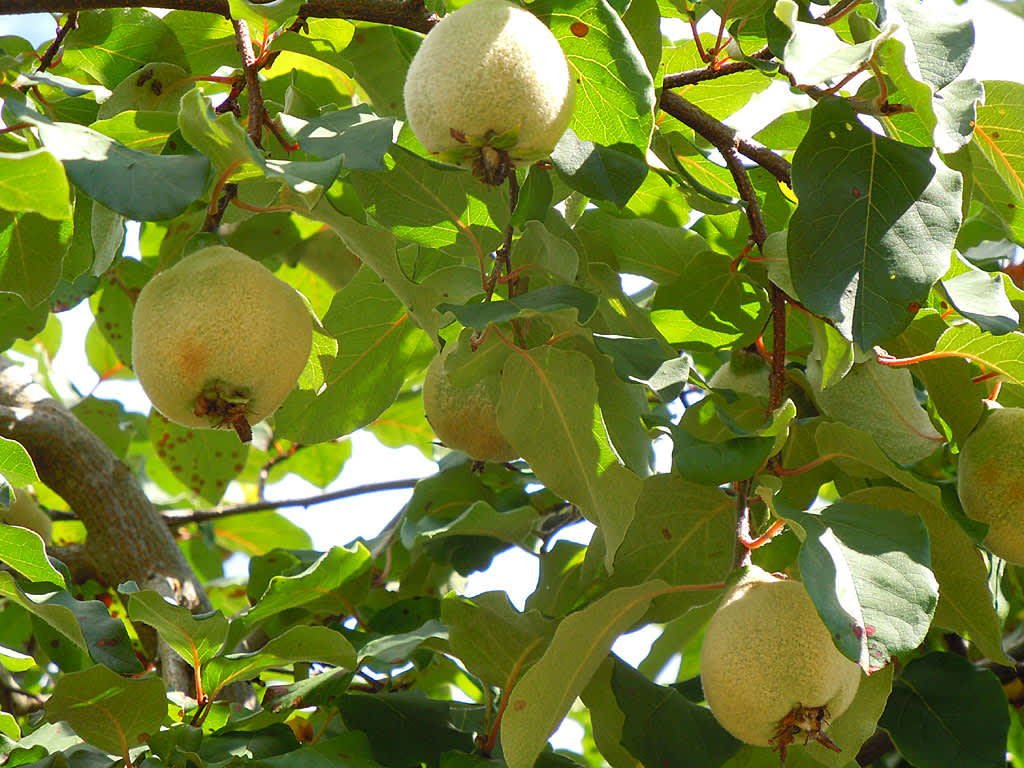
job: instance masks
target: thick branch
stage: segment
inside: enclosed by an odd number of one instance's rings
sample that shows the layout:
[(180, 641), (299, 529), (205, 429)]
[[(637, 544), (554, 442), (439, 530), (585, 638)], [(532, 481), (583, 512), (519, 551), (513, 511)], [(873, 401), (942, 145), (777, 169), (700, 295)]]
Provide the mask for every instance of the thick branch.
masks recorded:
[(667, 113), (693, 129), (716, 147), (733, 146), (739, 152), (767, 170), (780, 181), (791, 187), (791, 167), (788, 161), (758, 142), (739, 136), (735, 131), (714, 118), (689, 101), (670, 90), (664, 89), (661, 96), (660, 106)]
[[(440, 18), (428, 9), (422, 0), (312, 0), (301, 7), (300, 14), (306, 17), (335, 18), (344, 18), (355, 21), (367, 21), (393, 25), (426, 33)], [(6, 0), (3, 4), (3, 14), (19, 14), (44, 12), (57, 13), (95, 9), (133, 7), (145, 7), (210, 12), (229, 18), (229, 5), (227, 0)]]
[(0, 358), (0, 434), (23, 445), (28, 452), (42, 481), (73, 507), (89, 532), (83, 554), (95, 566), (100, 579), (111, 586), (131, 579), (145, 587), (156, 588), (164, 584), (172, 585), (182, 604), (193, 610), (210, 610), (211, 606), (194, 574), (160, 516), (143, 492), (130, 468), (116, 457), (105, 444), (60, 403), (53, 399), (24, 369), (5, 358)]

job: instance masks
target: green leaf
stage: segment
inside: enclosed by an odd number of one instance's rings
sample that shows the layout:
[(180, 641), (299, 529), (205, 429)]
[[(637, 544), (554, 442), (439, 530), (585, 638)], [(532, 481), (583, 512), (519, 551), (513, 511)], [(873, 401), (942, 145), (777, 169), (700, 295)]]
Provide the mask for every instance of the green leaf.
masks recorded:
[(351, 548), (333, 547), (322, 555), (305, 570), (292, 576), (276, 576), (272, 578), (266, 590), (257, 603), (244, 615), (248, 622), (257, 622), (286, 610), (321, 601), (329, 608), (334, 608), (335, 612), (343, 613), (349, 605), (334, 592), (366, 571), (370, 565), (370, 554), (362, 544), (356, 544)]
[(421, 764), (436, 765), (442, 754), (452, 750), (468, 753), (472, 751), (472, 734), (456, 729), (451, 722), (454, 703), (427, 698), (421, 691), (401, 691), (375, 694), (350, 693), (341, 697), (337, 705), (346, 727), (354, 731), (361, 731), (368, 735), (374, 759), (392, 768), (412, 768)]
[(892, 656), (917, 648), (927, 632), (938, 600), (938, 585), (930, 567), (930, 553), (927, 530), (919, 517), (910, 513), (841, 500), (818, 513), (784, 511), (784, 516), (804, 532), (800, 555), (800, 570), (804, 582), (839, 650), (869, 673), (886, 666)]
[[(724, 580), (731, 569), (735, 536), (735, 501), (718, 488), (689, 482), (674, 474), (660, 474), (645, 478), (632, 520), (614, 556), (614, 567), (606, 581), (607, 590), (632, 585), (657, 579), (674, 586)], [(717, 593), (708, 591), (668, 595), (655, 599), (649, 620), (666, 621), (685, 612), (690, 607), (714, 599)]]
[(607, 655), (615, 639), (645, 613), (652, 599), (666, 590), (664, 582), (654, 581), (635, 586), (616, 589), (562, 620), (544, 654), (517, 682), (511, 692), (501, 725), (501, 744), (508, 768), (531, 768), (547, 741)]
[(445, 303), (439, 304), (438, 309), (443, 312), (451, 312), (459, 322), (465, 326), (483, 331), (489, 324), (500, 324), (521, 316), (539, 313), (554, 312), (565, 309), (576, 309), (579, 324), (587, 323), (597, 309), (598, 299), (594, 294), (572, 285), (550, 285), (501, 301), (493, 301), (460, 305)]
[(741, 743), (722, 727), (708, 709), (690, 701), (674, 688), (655, 684), (627, 664), (616, 658), (611, 683), (617, 702), (624, 715), (622, 730), (622, 745), (644, 765), (668, 768), (717, 768), (741, 747)]
[(513, 607), (506, 592), (494, 591), (467, 598), (449, 594), (442, 602), (442, 620), (448, 625), (451, 648), (468, 671), (489, 685), (504, 687), (541, 656), (554, 630), (554, 623), (533, 609), (521, 614)]
[(167, 717), (168, 705), (165, 694), (163, 681), (156, 675), (133, 679), (123, 677), (101, 664), (80, 672), (69, 673), (58, 679), (52, 695), (46, 703), (46, 718), (53, 723), (65, 721), (85, 740), (111, 754), (127, 756), (130, 748), (147, 740), (160, 729)]
[(19, 442), (0, 436), (0, 475), (12, 486), (19, 487), (40, 481), (31, 458), (26, 450)]
[[(517, 452), (528, 461), (535, 474), (553, 492), (577, 504), (584, 514), (610, 532), (625, 530), (617, 521), (621, 512), (613, 488), (623, 479), (610, 475), (605, 481), (601, 474), (601, 448), (593, 432), (597, 394), (593, 364), (581, 353), (544, 346), (529, 350), (516, 349), (505, 364), (502, 377), (502, 392), (498, 407), (498, 428)], [(538, 424), (548, 425), (544, 431), (536, 429)], [(609, 559), (615, 550), (609, 549)]]
[(335, 297), (323, 321), (327, 331), (338, 340), (338, 351), (333, 360), (325, 360), (324, 388), (317, 386), (318, 392), (300, 383), (300, 388), (290, 394), (274, 416), (279, 435), (293, 441), (305, 443), (336, 439), (368, 424), (381, 415), (396, 399), (409, 373), (426, 365), (435, 352), (428, 337), (413, 324), (405, 307), (372, 270), (363, 268)]
[(983, 203), (998, 219), (1015, 242), (1024, 244), (1024, 136), (1019, 128), (1024, 114), (1024, 84), (1006, 81), (984, 81), (986, 103), (978, 106), (973, 139), (970, 145), (971, 168), (974, 179), (973, 197)]
[(890, 457), (899, 464), (912, 464), (935, 452), (944, 440), (933, 427), (926, 412), (919, 404), (910, 372), (903, 368), (882, 365), (871, 358), (853, 366), (839, 382), (820, 390), (822, 373), (812, 360), (807, 369), (808, 379), (815, 388), (813, 394), (818, 407), (831, 418), (870, 433)]
[(900, 510), (918, 515), (928, 528), (931, 557), (931, 566), (939, 586), (939, 600), (933, 623), (968, 637), (986, 657), (1006, 664), (1002, 643), (1001, 621), (995, 610), (994, 599), (988, 587), (989, 570), (981, 553), (963, 529), (940, 507), (911, 492), (896, 488), (866, 488), (845, 496), (845, 501), (891, 510)]
[[(835, 77), (859, 70), (871, 57), (880, 41), (878, 38), (854, 45), (844, 42), (830, 26), (797, 20), (799, 7), (794, 0), (781, 0), (775, 6), (774, 15), (789, 28), (790, 34), (783, 53), (783, 62), (798, 84), (817, 85)], [(891, 34), (890, 29), (884, 34)]]
[(52, 154), (44, 150), (13, 154), (0, 153), (0, 208), (14, 212), (34, 212), (53, 220), (63, 220), (71, 218), (70, 191), (63, 168)]
[(200, 667), (220, 652), (228, 633), (228, 621), (219, 611), (204, 617), (195, 617), (186, 607), (168, 602), (163, 596), (152, 590), (140, 591), (134, 583), (130, 582), (120, 586), (118, 592), (129, 597), (128, 612), (132, 621), (142, 622), (154, 628), (163, 640), (194, 668)]
[(571, 128), (580, 139), (611, 147), (620, 144), (631, 145), (642, 153), (646, 151), (652, 133), (655, 101), (654, 83), (645, 61), (617, 12), (604, 0), (540, 0), (530, 5), (530, 10), (549, 26), (566, 55), (576, 87), (576, 101)]
[(342, 156), (341, 167), (369, 171), (385, 171), (384, 155), (391, 149), (395, 122), (394, 118), (378, 118), (365, 104), (349, 108), (326, 112), (315, 118), (306, 119), (286, 114), (279, 115), (283, 128), (297, 140), (303, 151), (321, 158), (327, 158), (338, 155)]
[(951, 13), (952, 8), (946, 7), (942, 13), (933, 13), (928, 4), (920, 0), (898, 0), (897, 7), (905, 25), (906, 31), (912, 41), (921, 78), (937, 91), (946, 87), (962, 73), (974, 48), (975, 37), (974, 22), (964, 13)]
[(182, 46), (170, 28), (159, 18), (149, 11), (139, 8), (120, 8), (107, 10), (96, 10), (80, 15), (76, 32), (67, 39), (63, 60), (65, 66), (81, 68), (105, 86), (112, 89), (130, 75), (153, 61), (165, 62), (187, 67)]
[(996, 337), (986, 333), (976, 326), (966, 324), (952, 327), (939, 337), (935, 347), (935, 352), (952, 353), (983, 366), (986, 372), (999, 373), (1003, 380), (1017, 384), (1024, 384), (1024, 334), (1015, 332)]
[(647, 174), (647, 166), (638, 150), (630, 144), (617, 144), (610, 146), (581, 139), (569, 128), (552, 151), (551, 159), (559, 176), (567, 185), (588, 197), (609, 201), (620, 207), (624, 206), (643, 182)]
[(301, 0), (274, 0), (264, 3), (255, 3), (248, 0), (228, 0), (231, 17), (237, 19), (244, 19), (248, 24), (255, 25), (255, 29), (261, 29), (269, 22), (274, 22), (269, 26), (271, 32), (288, 20), (294, 19), (301, 5)]
[(52, 565), (46, 554), (45, 543), (38, 534), (31, 530), (15, 525), (0, 525), (0, 560), (8, 565), (30, 581), (38, 583), (48, 583), (62, 589), (67, 587), (64, 576)]
[(925, 303), (932, 284), (947, 271), (956, 234), (960, 226), (961, 176), (945, 167), (932, 151), (904, 145), (872, 133), (858, 121), (852, 109), (842, 100), (823, 100), (813, 109), (810, 127), (793, 159), (793, 188), (800, 202), (790, 221), (787, 247), (793, 283), (807, 308), (831, 318), (842, 333), (866, 349), (906, 328), (918, 308)]
[(55, 221), (34, 213), (12, 213), (0, 210), (0, 290), (19, 295), (28, 307), (34, 308), (48, 297), (56, 285), (61, 273), (61, 263), (70, 242), (72, 231), (71, 220)]
[(43, 143), (63, 164), (68, 177), (85, 193), (108, 208), (129, 218), (141, 221), (159, 220), (176, 216), (205, 193), (210, 164), (203, 155), (153, 155), (131, 149), (89, 128), (71, 123), (52, 122), (24, 106), (18, 107), (9, 100), (4, 106), (14, 111), (18, 118), (35, 126)]
[(149, 439), (158, 457), (185, 486), (210, 504), (218, 503), (226, 490), (228, 483), (244, 469), (249, 449), (248, 445), (240, 442), (237, 435), (231, 430), (193, 429), (170, 422), (154, 408), (149, 415)]
[(44, 303), (30, 308), (20, 294), (0, 291), (0, 349), (8, 349), (18, 338), (25, 339), (32, 339), (44, 329), (50, 316), (50, 307)]
[(207, 693), (214, 698), (227, 685), (236, 681), (249, 679), (269, 668), (297, 662), (319, 662), (350, 669), (356, 665), (356, 654), (350, 643), (340, 633), (322, 626), (296, 626), (271, 639), (258, 652), (233, 654), (214, 658), (207, 664), (203, 678)]
[(9, 573), (0, 572), (0, 594), (28, 611), (50, 627), (95, 661), (119, 672), (134, 673), (141, 671), (141, 666), (134, 654), (123, 622), (110, 616), (105, 605), (97, 600), (79, 601), (63, 590), (53, 591), (51, 585), (42, 584), (39, 591), (34, 588), (30, 593), (17, 584)]
[(221, 66), (238, 66), (238, 57), (233, 29), (230, 20), (223, 17), (202, 12), (175, 10), (165, 16), (162, 20), (172, 31), (184, 50), (187, 61), (185, 68), (197, 73), (213, 72)]
[(989, 768), (1004, 763), (1009, 720), (1005, 697), (997, 679), (989, 670), (976, 668), (968, 659), (954, 654), (934, 652), (910, 662), (896, 682), (880, 723), (888, 732), (902, 754), (914, 764), (928, 768)]
[(983, 330), (995, 335), (1001, 335), (1017, 329), (1020, 315), (1007, 298), (1005, 283), (1010, 278), (1003, 273), (990, 273), (972, 266), (971, 270), (942, 281), (941, 284), (952, 304), (958, 312), (976, 323)]
[(594, 334), (595, 345), (603, 353), (611, 357), (616, 374), (624, 380), (644, 384), (663, 402), (668, 403), (675, 399), (686, 385), (692, 361), (688, 355), (668, 357), (661, 341), (650, 338), (636, 338), (612, 335)]
[(427, 160), (399, 147), (391, 150), (387, 172), (352, 171), (350, 178), (369, 215), (400, 238), (441, 250), (466, 262), (474, 264), (484, 261), (489, 253), (501, 243), (503, 229), (508, 218), (507, 189), (482, 184), (469, 172)]
[[(423, 645), (433, 639), (448, 640), (448, 628), (436, 619), (431, 619), (412, 631), (384, 635), (368, 642), (358, 649), (358, 664), (370, 663), (373, 667), (378, 665), (401, 666), (408, 663), (410, 656)], [(437, 647), (439, 643), (434, 643), (433, 647)], [(377, 665), (371, 663), (377, 661)]]

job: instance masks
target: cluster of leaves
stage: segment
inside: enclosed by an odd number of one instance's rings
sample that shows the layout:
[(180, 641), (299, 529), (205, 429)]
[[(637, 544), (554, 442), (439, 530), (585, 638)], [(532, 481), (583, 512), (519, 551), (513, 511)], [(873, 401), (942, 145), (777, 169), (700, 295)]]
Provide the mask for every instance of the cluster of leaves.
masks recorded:
[[(758, 525), (784, 519), (788, 528), (753, 556), (767, 570), (799, 572), (841, 650), (871, 675), (829, 733), (844, 752), (794, 745), (790, 765), (846, 767), (879, 725), (914, 766), (1000, 766), (1024, 734), (988, 664), (1012, 664), (1001, 644), (1024, 604), (1017, 571), (978, 549), (985, 528), (965, 518), (955, 495), (956, 450), (978, 421), (997, 382), (1000, 403), (1024, 406), (1024, 294), (998, 268), (1024, 237), (1024, 84), (960, 78), (973, 44), (972, 22), (936, 15), (915, 0), (840, 3), (818, 24), (823, 7), (785, 0), (537, 0), (529, 7), (560, 39), (577, 81), (577, 112), (549, 163), (518, 169), (519, 197), (428, 159), (402, 121), (402, 81), (421, 34), (393, 25), (314, 18), (293, 25), (298, 2), (261, 6), (230, 0), (231, 14), (258, 32), (260, 105), (285, 144), (215, 103), (239, 103), (238, 25), (211, 13), (177, 9), (161, 17), (140, 8), (80, 12), (55, 65), (23, 39), (1, 36), (0, 347), (35, 361), (56, 398), (67, 392), (49, 366), (61, 343), (57, 313), (87, 300), (96, 318), (85, 342), (89, 363), (103, 379), (130, 378), (132, 300), (151, 275), (199, 247), (222, 241), (264, 262), (307, 297), (323, 325), (298, 387), (248, 447), (229, 432), (191, 431), (87, 394), (66, 403), (134, 472), (156, 507), (196, 509), (218, 503), (230, 483), (252, 496), (290, 471), (322, 487), (333, 481), (352, 452), (346, 436), (364, 427), (386, 444), (437, 453), (418, 395), (423, 370), (444, 340), (471, 339), (448, 363), (457, 383), (501, 371), (500, 429), (523, 460), (482, 470), (450, 453), (378, 538), (314, 553), (308, 535), (272, 510), (179, 525), (178, 541), (216, 610), (199, 617), (134, 584), (80, 583), (24, 529), (0, 529), (0, 670), (5, 702), (37, 702), (30, 715), (0, 714), (0, 751), (8, 765), (256, 765), (471, 766), (476, 764), (761, 766), (778, 762), (771, 750), (739, 745), (700, 703), (698, 652), (719, 588), (735, 565), (737, 507)], [(722, 123), (776, 80), (814, 96), (814, 106), (782, 114), (754, 137), (779, 155), (770, 168), (720, 165)], [(541, 577), (522, 611), (502, 591), (464, 598), (460, 580), (512, 546), (537, 554)], [(144, 635), (153, 631), (194, 668), (194, 691), (166, 693)], [(721, 13), (735, 65), (705, 67), (723, 39), (665, 39), (661, 31)], [(619, 634), (652, 623), (662, 631), (638, 671), (609, 654)], [(482, 290), (509, 231), (516, 289), (507, 298)], [(549, 736), (567, 715), (586, 727), (582, 754), (546, 749)], [(3, 473), (14, 486), (38, 480), (22, 447), (5, 441)], [(672, 108), (661, 90), (665, 74), (695, 70), (670, 92), (699, 104), (699, 121)], [(579, 512), (596, 526), (590, 545), (548, 539)], [(235, 551), (251, 556), (247, 580), (225, 580), (222, 561)], [(139, 260), (122, 255), (128, 220), (142, 221)], [(671, 466), (654, 472), (654, 440), (671, 441)], [(47, 509), (75, 511), (38, 481), (34, 489)], [(82, 525), (58, 522), (58, 544), (84, 541)], [(651, 682), (681, 652), (677, 684)], [(645, 277), (645, 289), (624, 293), (622, 275)], [(246, 685), (263, 691), (261, 706), (244, 706)], [(897, 368), (872, 348), (915, 361)]]

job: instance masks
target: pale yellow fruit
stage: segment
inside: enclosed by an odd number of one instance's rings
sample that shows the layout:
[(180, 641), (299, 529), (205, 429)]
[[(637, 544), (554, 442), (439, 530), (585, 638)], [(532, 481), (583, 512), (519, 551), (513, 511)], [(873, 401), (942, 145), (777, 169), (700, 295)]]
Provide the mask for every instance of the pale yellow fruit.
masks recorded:
[(8, 510), (0, 509), (0, 522), (30, 529), (39, 535), (48, 544), (52, 539), (52, 520), (40, 507), (28, 489), (24, 488), (11, 489), (13, 496)]
[(1024, 408), (998, 408), (989, 411), (963, 444), (959, 460), (958, 475), (958, 493), (966, 515), (990, 526), (984, 542), (985, 546), (996, 555), (1016, 564), (1024, 564)]
[(518, 128), (518, 143), (508, 150), (512, 158), (549, 154), (564, 132), (571, 117), (575, 89), (566, 59), (553, 33), (530, 12), (507, 0), (477, 0), (444, 17), (427, 35), (410, 64), (404, 88), (405, 110), (413, 132), (428, 151), (437, 154), (461, 145), (452, 134), (482, 139)]
[(862, 677), (859, 665), (840, 654), (802, 582), (777, 578), (755, 566), (728, 593), (710, 621), (703, 642), (701, 665), (703, 688), (710, 709), (721, 724), (737, 738), (751, 745), (769, 746), (778, 731), (780, 721), (797, 707), (813, 708), (826, 707), (831, 720), (842, 714), (853, 700)]
[(498, 428), (496, 412), (500, 391), (500, 377), (496, 375), (485, 376), (469, 387), (461, 388), (452, 383), (445, 368), (445, 360), (456, 346), (452, 344), (432, 361), (426, 372), (423, 387), (423, 401), (426, 418), (445, 446), (462, 452), (476, 461), (507, 462), (517, 458), (518, 454), (505, 439)]
[(234, 422), (238, 416), (251, 425), (265, 418), (277, 408), (293, 388), (308, 359), (312, 342), (312, 318), (301, 295), (262, 265), (238, 251), (221, 245), (199, 250), (151, 279), (140, 292), (133, 314), (133, 367), (140, 383), (156, 409), (173, 422), (190, 427), (238, 426)]

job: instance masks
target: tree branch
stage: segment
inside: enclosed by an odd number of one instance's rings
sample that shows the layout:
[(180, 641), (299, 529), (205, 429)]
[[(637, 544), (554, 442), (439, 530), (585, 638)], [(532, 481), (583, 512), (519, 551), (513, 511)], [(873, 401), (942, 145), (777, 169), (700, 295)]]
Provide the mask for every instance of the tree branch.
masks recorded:
[(334, 500), (382, 491), (413, 488), (422, 478), (406, 478), (367, 484), (297, 499), (274, 501), (270, 500), (248, 504), (232, 505), (224, 505), (212, 508), (195, 510), (188, 509), (172, 510), (165, 510), (162, 514), (164, 521), (170, 525), (181, 525), (243, 514), (289, 507), (306, 507)]
[[(21, 444), (28, 452), (43, 483), (63, 498), (77, 513), (89, 532), (82, 551), (68, 554), (81, 555), (81, 561), (95, 567), (99, 579), (111, 587), (132, 579), (144, 588), (173, 592), (179, 603), (194, 611), (209, 611), (212, 607), (201, 585), (163, 521), (142, 490), (132, 470), (68, 410), (32, 379), (27, 370), (0, 356), (0, 434)], [(179, 676), (172, 671), (184, 663), (170, 650), (161, 656), (168, 681)]]
[[(423, 0), (311, 0), (301, 7), (299, 14), (308, 18), (343, 18), (355, 21), (366, 21), (392, 25), (426, 33), (439, 20), (438, 16), (427, 8)], [(111, 8), (144, 7), (207, 12), (230, 18), (229, 3), (225, 0), (5, 0), (3, 14), (54, 13)]]
[(730, 146), (765, 169), (787, 186), (791, 186), (791, 164), (782, 157), (758, 142), (738, 136), (737, 132), (714, 118), (691, 102), (666, 88), (662, 91), (660, 106), (667, 113), (692, 128), (705, 139), (717, 147)]

